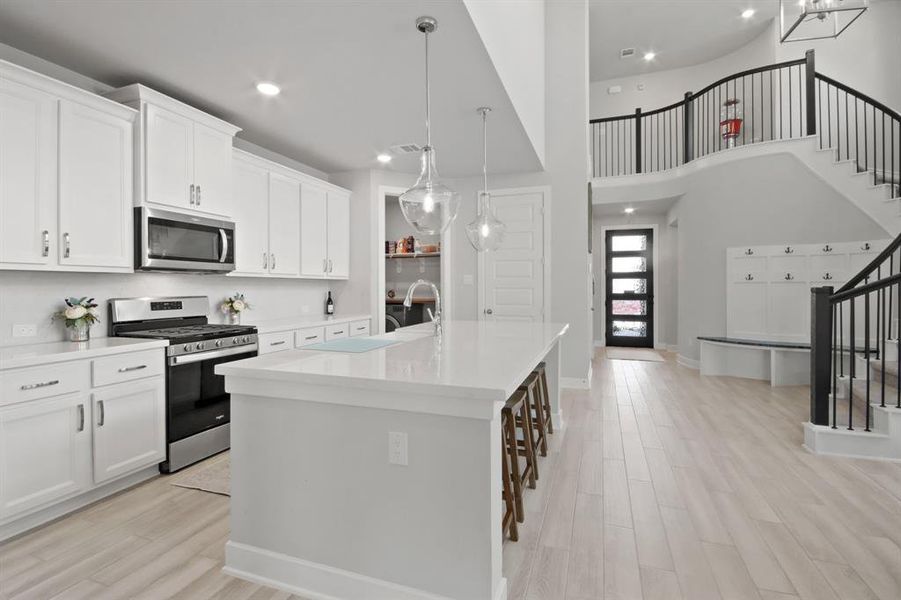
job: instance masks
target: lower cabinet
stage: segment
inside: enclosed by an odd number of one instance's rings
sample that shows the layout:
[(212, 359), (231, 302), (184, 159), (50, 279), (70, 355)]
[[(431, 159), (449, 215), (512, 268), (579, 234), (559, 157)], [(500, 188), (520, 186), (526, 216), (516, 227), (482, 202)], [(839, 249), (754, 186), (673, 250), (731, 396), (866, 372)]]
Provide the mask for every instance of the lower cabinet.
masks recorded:
[(149, 464), (162, 462), (166, 458), (165, 437), (165, 386), (162, 377), (148, 380), (117, 385), (92, 393), (93, 420), (93, 478), (95, 483), (101, 483)]
[(91, 436), (89, 395), (84, 393), (75, 393), (10, 406), (0, 409), (0, 520), (75, 495), (92, 487), (91, 474)]

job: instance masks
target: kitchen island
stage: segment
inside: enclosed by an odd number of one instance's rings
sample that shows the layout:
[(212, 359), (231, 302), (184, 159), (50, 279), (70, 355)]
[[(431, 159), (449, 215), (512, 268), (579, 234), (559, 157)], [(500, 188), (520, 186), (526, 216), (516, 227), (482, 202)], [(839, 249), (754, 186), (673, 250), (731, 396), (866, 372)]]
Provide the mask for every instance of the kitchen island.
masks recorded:
[(564, 324), (507, 322), (447, 321), (438, 337), (431, 322), (368, 338), (395, 342), (387, 347), (359, 353), (298, 349), (220, 365), (215, 371), (225, 376), (227, 390), (231, 393), (231, 453), (232, 475), (231, 532), (226, 548), (226, 573), (314, 598), (383, 600), (432, 599), (498, 600), (506, 597), (506, 581), (502, 575), (501, 427), (500, 414), (503, 404), (540, 361), (545, 363), (555, 428), (563, 429), (559, 398), (559, 340), (569, 327)]

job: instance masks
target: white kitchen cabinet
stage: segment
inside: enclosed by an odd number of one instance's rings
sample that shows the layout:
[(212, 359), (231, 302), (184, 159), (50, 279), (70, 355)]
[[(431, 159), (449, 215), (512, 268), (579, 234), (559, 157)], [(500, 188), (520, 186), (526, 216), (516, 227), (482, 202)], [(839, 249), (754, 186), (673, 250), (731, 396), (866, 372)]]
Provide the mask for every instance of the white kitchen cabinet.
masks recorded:
[(101, 97), (0, 60), (0, 269), (109, 272), (131, 272), (133, 263), (132, 214), (134, 178), (133, 127), (137, 112)]
[(138, 83), (106, 93), (107, 97), (141, 111), (142, 117), (136, 144), (141, 174), (137, 188), (136, 204), (172, 208), (183, 211), (230, 217), (232, 209), (232, 138), (241, 129)]
[(263, 334), (258, 336), (258, 354), (263, 355), (293, 349), (294, 345), (294, 333), (291, 331), (282, 331)]
[(121, 267), (127, 270), (133, 263), (132, 203), (133, 181), (132, 137), (133, 127), (131, 122), (103, 111), (66, 100), (61, 100), (59, 115), (59, 263), (66, 266), (85, 267)]
[(299, 243), (301, 223), (300, 214), (301, 185), (299, 181), (274, 172), (269, 172), (269, 270), (271, 274), (282, 276), (298, 276), (300, 272), (300, 247)]
[(47, 92), (14, 81), (0, 73), (0, 263), (7, 265), (44, 266), (51, 262), (51, 252), (55, 251), (55, 227), (57, 188), (56, 144), (57, 126), (57, 97)]
[(349, 277), (350, 237), (349, 225), (350, 217), (349, 194), (342, 192), (328, 190), (311, 184), (302, 186), (301, 201), (301, 274), (306, 277), (331, 278), (345, 278)]
[(98, 484), (140, 468), (162, 462), (166, 458), (165, 435), (165, 385), (162, 376), (116, 385), (92, 393), (93, 465), (93, 480)]
[(91, 458), (90, 409), (87, 393), (74, 393), (0, 408), (0, 520), (61, 500), (91, 488)]
[(236, 230), (235, 244), (236, 269), (233, 275), (260, 275), (268, 273), (269, 234), (268, 229), (268, 195), (269, 191), (268, 170), (249, 161), (235, 151), (234, 169), (235, 195), (233, 206), (233, 214)]

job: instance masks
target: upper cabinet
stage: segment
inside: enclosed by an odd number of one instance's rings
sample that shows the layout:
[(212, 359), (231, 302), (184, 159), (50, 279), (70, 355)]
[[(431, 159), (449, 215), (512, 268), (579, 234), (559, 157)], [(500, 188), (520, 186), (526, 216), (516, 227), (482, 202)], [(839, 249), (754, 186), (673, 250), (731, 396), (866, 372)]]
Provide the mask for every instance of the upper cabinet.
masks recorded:
[(0, 60), (0, 269), (128, 272), (132, 270), (132, 213), (134, 180), (133, 127), (137, 114), (134, 110), (98, 96)]
[(349, 225), (350, 221), (350, 196), (348, 191), (337, 188), (326, 188), (315, 183), (302, 185), (301, 201), (301, 274), (306, 277), (341, 279), (349, 277), (350, 239)]
[(172, 208), (182, 211), (229, 217), (232, 215), (232, 140), (240, 128), (139, 84), (135, 84), (109, 92), (106, 96), (141, 111), (141, 117), (136, 146), (140, 176), (136, 188), (136, 204)]

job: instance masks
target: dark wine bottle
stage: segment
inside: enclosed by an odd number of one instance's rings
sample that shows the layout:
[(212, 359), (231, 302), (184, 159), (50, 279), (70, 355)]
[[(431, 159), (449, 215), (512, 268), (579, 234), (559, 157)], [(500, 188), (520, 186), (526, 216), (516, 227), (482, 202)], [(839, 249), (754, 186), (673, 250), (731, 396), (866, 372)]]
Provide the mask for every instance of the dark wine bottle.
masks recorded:
[(333, 315), (335, 310), (334, 303), (331, 296), (331, 292), (329, 290), (327, 299), (325, 305), (325, 313), (328, 315)]

